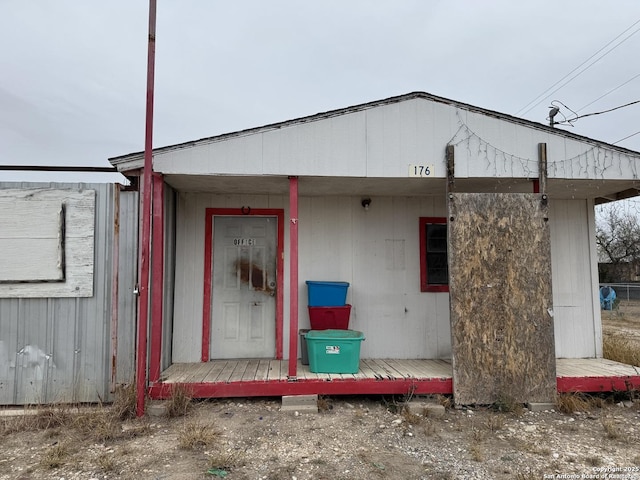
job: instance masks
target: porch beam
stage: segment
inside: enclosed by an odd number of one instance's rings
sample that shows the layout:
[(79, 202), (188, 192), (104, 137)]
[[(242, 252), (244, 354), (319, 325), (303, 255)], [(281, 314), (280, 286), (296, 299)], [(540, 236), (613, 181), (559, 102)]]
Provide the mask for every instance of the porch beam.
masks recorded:
[(298, 334), (298, 177), (289, 177), (289, 212), (290, 222), (289, 227), (290, 235), (290, 314), (289, 337), (289, 355), (288, 376), (290, 380), (295, 380), (297, 376), (297, 358), (298, 354), (297, 350)]
[(159, 379), (161, 368), (161, 353), (163, 322), (164, 275), (164, 180), (162, 174), (153, 173), (153, 216), (152, 220), (153, 238), (151, 249), (151, 260), (152, 264), (151, 277), (151, 340), (149, 366), (149, 381), (154, 382)]
[(149, 396), (153, 399), (165, 399), (171, 397), (171, 389), (179, 385), (188, 387), (189, 392), (196, 398), (262, 397), (276, 396), (320, 394), (325, 395), (406, 395), (410, 392), (417, 395), (439, 394), (447, 395), (452, 393), (452, 378), (444, 379), (422, 379), (386, 380), (367, 379), (363, 380), (338, 380), (334, 381), (301, 379), (295, 382), (278, 380), (274, 381), (235, 382), (227, 383), (158, 383), (150, 385)]

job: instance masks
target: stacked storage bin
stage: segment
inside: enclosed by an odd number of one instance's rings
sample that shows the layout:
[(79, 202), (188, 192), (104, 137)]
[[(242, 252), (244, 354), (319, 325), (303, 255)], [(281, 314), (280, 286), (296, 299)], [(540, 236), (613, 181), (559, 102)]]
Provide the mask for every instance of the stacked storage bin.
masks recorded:
[(346, 304), (346, 300), (349, 282), (329, 282), (307, 281), (308, 293), (308, 306), (311, 328), (313, 330), (340, 329), (344, 330), (348, 329), (350, 315), (351, 305)]
[(318, 373), (357, 373), (359, 366), (359, 359), (360, 343), (364, 338), (363, 334), (359, 332), (348, 330), (351, 309), (351, 305), (346, 304), (346, 300), (349, 283), (343, 282), (307, 281), (308, 293), (308, 307), (310, 319), (311, 331), (303, 332), (306, 345), (301, 336), (301, 343), (302, 363), (310, 365), (311, 372)]

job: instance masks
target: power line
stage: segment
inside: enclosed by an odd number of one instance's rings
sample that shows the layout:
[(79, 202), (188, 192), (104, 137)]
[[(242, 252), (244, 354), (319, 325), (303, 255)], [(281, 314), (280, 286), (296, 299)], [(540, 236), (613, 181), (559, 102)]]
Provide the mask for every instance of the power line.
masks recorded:
[(640, 134), (640, 131), (638, 131), (634, 133), (612, 143), (614, 145), (625, 140), (634, 136)]
[[(616, 110), (640, 103), (640, 99), (632, 102), (602, 111), (589, 113), (559, 122), (555, 122), (554, 124), (567, 124), (572, 125), (576, 120), (590, 116), (593, 116), (611, 112)], [(554, 100), (554, 102), (558, 102), (566, 108), (570, 110), (575, 114), (575, 112), (564, 105), (561, 101)]]
[(628, 80), (612, 89), (600, 96), (596, 98), (596, 99), (581, 107), (577, 110), (579, 112), (585, 108), (595, 103), (599, 100), (605, 97), (634, 80), (639, 77), (640, 77), (640, 73), (639, 73), (634, 76)]
[(559, 80), (552, 85), (515, 113), (515, 115), (519, 115), (522, 111), (523, 115), (527, 113), (541, 103), (558, 90), (586, 71), (589, 68), (596, 63), (638, 32), (640, 28), (637, 29), (624, 39), (615, 45), (592, 63), (588, 65), (581, 71), (566, 82), (558, 87), (557, 89), (551, 92), (550, 91), (568, 77), (581, 68), (588, 62), (638, 24), (640, 23), (640, 18), (637, 21), (593, 54), (583, 62), (572, 70)]

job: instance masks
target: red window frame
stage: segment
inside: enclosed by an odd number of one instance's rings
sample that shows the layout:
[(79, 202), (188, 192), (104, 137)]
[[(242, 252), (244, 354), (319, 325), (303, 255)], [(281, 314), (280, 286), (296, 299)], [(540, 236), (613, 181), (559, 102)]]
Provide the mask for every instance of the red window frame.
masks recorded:
[(426, 230), (426, 225), (431, 224), (441, 224), (446, 225), (447, 221), (446, 217), (419, 217), (420, 247), (420, 292), (449, 292), (449, 284), (430, 284), (428, 279), (427, 266), (427, 253)]

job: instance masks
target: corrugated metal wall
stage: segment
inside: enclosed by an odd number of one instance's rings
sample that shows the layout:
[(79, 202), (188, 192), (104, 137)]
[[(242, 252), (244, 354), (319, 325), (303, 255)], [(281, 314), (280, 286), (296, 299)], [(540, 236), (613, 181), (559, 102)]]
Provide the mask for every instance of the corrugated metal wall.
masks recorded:
[[(0, 188), (92, 189), (96, 191), (94, 246), (94, 277), (93, 296), (85, 298), (0, 298), (0, 405), (11, 405), (60, 402), (86, 402), (107, 401), (111, 399), (112, 373), (112, 300), (114, 273), (114, 216), (117, 210), (117, 185), (107, 184), (0, 183)], [(135, 329), (135, 300), (121, 293), (135, 284), (135, 253), (137, 249), (137, 194), (133, 192), (120, 192), (120, 218), (125, 220), (120, 225), (118, 254), (120, 267), (117, 331), (113, 333), (118, 339), (117, 381), (128, 381), (133, 378)]]

